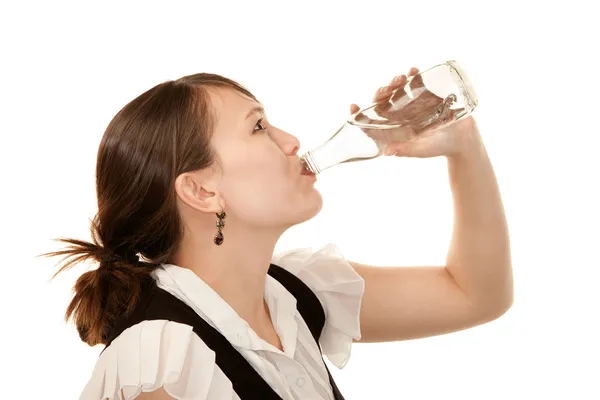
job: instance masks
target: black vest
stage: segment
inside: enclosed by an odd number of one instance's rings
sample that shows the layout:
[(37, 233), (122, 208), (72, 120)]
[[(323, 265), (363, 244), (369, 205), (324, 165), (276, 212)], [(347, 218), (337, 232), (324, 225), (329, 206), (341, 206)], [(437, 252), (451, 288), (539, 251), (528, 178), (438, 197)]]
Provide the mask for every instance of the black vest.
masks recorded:
[[(210, 348), (216, 353), (216, 363), (232, 383), (234, 390), (241, 400), (255, 399), (268, 400), (281, 400), (280, 396), (266, 383), (258, 373), (236, 349), (227, 341), (225, 337), (198, 315), (191, 307), (168, 292), (158, 287), (153, 279), (149, 279), (143, 288), (141, 297), (133, 312), (129, 317), (118, 320), (107, 341), (105, 350), (115, 338), (128, 328), (146, 320), (168, 320), (192, 326), (195, 333)], [(325, 323), (325, 313), (316, 295), (296, 276), (275, 264), (271, 264), (268, 273), (282, 284), (297, 299), (297, 307), (319, 347), (319, 339)], [(344, 400), (342, 396), (325, 364), (335, 400)]]

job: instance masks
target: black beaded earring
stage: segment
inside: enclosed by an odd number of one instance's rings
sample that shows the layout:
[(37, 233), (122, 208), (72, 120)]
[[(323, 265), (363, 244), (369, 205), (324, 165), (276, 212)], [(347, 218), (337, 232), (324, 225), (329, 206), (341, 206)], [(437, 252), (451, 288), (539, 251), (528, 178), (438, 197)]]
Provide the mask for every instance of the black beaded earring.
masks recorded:
[(217, 232), (214, 237), (214, 242), (216, 245), (220, 245), (223, 243), (224, 239), (222, 232), (222, 229), (225, 225), (226, 212), (222, 212), (221, 213), (217, 213), (218, 220), (216, 224), (217, 230)]

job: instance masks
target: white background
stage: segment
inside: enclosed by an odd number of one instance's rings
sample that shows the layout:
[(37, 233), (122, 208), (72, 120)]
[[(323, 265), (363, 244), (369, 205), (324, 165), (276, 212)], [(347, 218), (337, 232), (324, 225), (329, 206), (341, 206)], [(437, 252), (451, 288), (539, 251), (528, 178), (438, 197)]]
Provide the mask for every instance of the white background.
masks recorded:
[[(50, 1), (2, 3), (0, 10), (1, 71), (0, 136), (2, 288), (0, 302), (2, 309), (0, 375), (2, 398), (43, 399), (76, 399), (88, 379), (100, 350), (81, 343), (74, 327), (62, 320), (73, 282), (88, 266), (81, 265), (49, 283), (57, 259), (34, 258), (39, 254), (59, 248), (51, 239), (64, 236), (89, 240), (89, 222), (96, 210), (94, 174), (97, 148), (107, 123), (125, 103), (162, 81), (197, 72), (215, 72), (240, 81), (264, 102), (271, 122), (301, 138), (303, 152), (325, 140), (348, 114), (350, 103), (368, 104), (375, 89), (414, 65), (422, 69), (449, 59), (457, 59), (470, 75), (481, 102), (475, 114), (499, 181), (511, 232), (515, 283), (515, 304), (508, 313), (492, 323), (462, 332), (415, 341), (355, 345), (348, 366), (331, 370), (346, 399), (599, 399), (599, 256), (600, 242), (598, 134), (598, 42), (597, 14), (584, 1), (412, 1), (369, 1), (357, 2), (262, 1), (232, 2), (78, 2)], [(334, 242), (348, 259), (378, 265), (436, 265), (444, 262), (452, 227), (452, 208), (445, 159), (382, 159), (339, 166), (324, 173), (317, 184), (326, 204), (318, 217), (285, 233), (277, 250)]]

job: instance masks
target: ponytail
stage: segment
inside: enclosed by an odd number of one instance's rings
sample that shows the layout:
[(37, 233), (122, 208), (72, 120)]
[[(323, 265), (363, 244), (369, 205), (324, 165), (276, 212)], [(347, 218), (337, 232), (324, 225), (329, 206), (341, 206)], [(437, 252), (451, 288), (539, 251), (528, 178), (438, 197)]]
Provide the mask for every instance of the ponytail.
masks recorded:
[(138, 256), (131, 252), (126, 255), (119, 255), (96, 244), (73, 239), (62, 238), (58, 241), (69, 243), (70, 247), (60, 251), (42, 254), (42, 256), (57, 256), (66, 255), (64, 259), (71, 259), (55, 273), (53, 278), (58, 274), (70, 268), (76, 263), (92, 258), (100, 264), (97, 268), (83, 273), (77, 280), (73, 288), (75, 294), (66, 311), (65, 320), (73, 319), (81, 340), (92, 346), (99, 344), (106, 344), (107, 339), (117, 319), (130, 314), (133, 310), (139, 299), (143, 285), (149, 279), (153, 279), (150, 274), (158, 265), (136, 260)]

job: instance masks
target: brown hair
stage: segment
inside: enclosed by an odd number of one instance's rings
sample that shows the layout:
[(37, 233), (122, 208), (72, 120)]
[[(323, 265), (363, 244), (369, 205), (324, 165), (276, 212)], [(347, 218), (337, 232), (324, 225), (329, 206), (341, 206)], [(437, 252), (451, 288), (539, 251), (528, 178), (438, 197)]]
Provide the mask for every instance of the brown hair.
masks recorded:
[[(55, 240), (70, 244), (66, 249), (39, 255), (52, 257), (66, 255), (61, 261), (71, 258), (52, 277), (80, 262), (91, 258), (99, 262), (99, 268), (83, 273), (74, 284), (74, 296), (66, 310), (65, 321), (73, 318), (81, 340), (92, 346), (106, 341), (117, 319), (132, 312), (139, 298), (143, 282), (151, 278), (151, 272), (174, 255), (183, 236), (182, 223), (176, 207), (175, 180), (180, 174), (210, 167), (217, 161), (210, 142), (215, 121), (206, 88), (217, 87), (232, 89), (257, 101), (249, 91), (236, 82), (215, 74), (199, 73), (159, 84), (125, 105), (110, 122), (101, 140), (97, 156), (96, 183), (98, 211), (91, 223), (92, 243), (76, 239), (60, 238)], [(139, 261), (131, 261), (138, 252), (144, 258)]]

